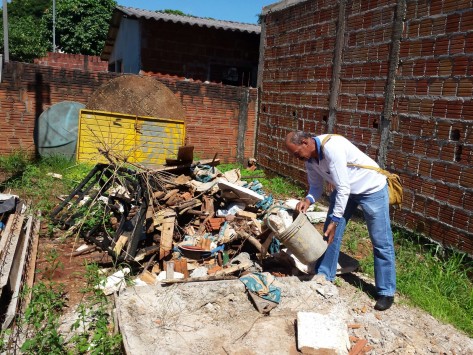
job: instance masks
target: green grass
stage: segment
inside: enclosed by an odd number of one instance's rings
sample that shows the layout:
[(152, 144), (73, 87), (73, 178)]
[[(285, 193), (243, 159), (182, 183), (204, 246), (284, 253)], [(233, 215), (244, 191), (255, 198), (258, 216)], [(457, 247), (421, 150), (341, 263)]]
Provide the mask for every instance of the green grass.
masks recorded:
[[(19, 196), (23, 201), (32, 201), (34, 204), (33, 208), (37, 210), (42, 210), (49, 211), (60, 201), (56, 198), (60, 194), (69, 194), (73, 187), (77, 185), (90, 170), (92, 166), (88, 164), (77, 164), (71, 161), (58, 156), (39, 159), (34, 159), (26, 152), (19, 151), (7, 156), (0, 157), (0, 172), (3, 172), (5, 180), (0, 185), (0, 190), (7, 193), (10, 192)], [(58, 179), (47, 174), (58, 174), (62, 175), (62, 179)]]
[[(77, 307), (78, 317), (71, 327), (72, 337), (67, 341), (65, 334), (59, 332), (60, 318), (66, 306), (66, 300), (63, 285), (47, 279), (37, 282), (31, 290), (32, 298), (22, 317), (18, 321), (26, 336), (25, 340), (21, 346), (21, 353), (28, 354), (89, 354), (93, 355), (108, 354), (122, 354), (121, 347), (122, 335), (113, 333), (113, 322), (110, 315), (112, 302), (100, 290), (95, 287), (100, 281), (97, 264), (85, 265), (87, 284), (83, 290), (84, 296), (83, 300)], [(12, 336), (11, 332), (3, 332), (0, 336), (0, 352), (9, 350), (5, 339)], [(47, 260), (53, 268), (58, 265), (53, 256)], [(25, 290), (23, 298), (29, 290)]]
[[(32, 289), (23, 291), (25, 296), (31, 290), (31, 301), (24, 313), (16, 322), (21, 329), (27, 330), (27, 335), (20, 352), (27, 354), (121, 354), (121, 336), (113, 334), (109, 325), (113, 325), (110, 309), (111, 302), (102, 292), (94, 287), (98, 282), (98, 267), (94, 265), (85, 266), (87, 282), (83, 300), (78, 306), (80, 316), (71, 329), (76, 334), (67, 342), (64, 334), (58, 333), (59, 318), (63, 313), (66, 303), (63, 285), (52, 281), (47, 275), (52, 275), (51, 271), (61, 268), (58, 252), (54, 249), (45, 256), (44, 270), (35, 270), (41, 280), (36, 282)], [(43, 210), (45, 222), (49, 225), (48, 214), (59, 201), (58, 195), (68, 195), (77, 184), (89, 173), (93, 166), (86, 164), (78, 164), (60, 157), (52, 157), (40, 159), (35, 159), (26, 152), (19, 151), (9, 155), (0, 157), (0, 172), (4, 181), (0, 185), (1, 191), (18, 195), (22, 201), (31, 202), (31, 210)], [(15, 335), (10, 330), (0, 331), (0, 352), (9, 350), (8, 339)], [(47, 173), (61, 174), (63, 179), (56, 179)]]
[(473, 283), (471, 279), (473, 272), (473, 261), (468, 259), (466, 255), (455, 251), (446, 251), (433, 244), (427, 244), (400, 230), (395, 233), (396, 239), (397, 279), (399, 292), (408, 296), (410, 303), (425, 310), (436, 318), (453, 325), (466, 332), (469, 336), (473, 336)]

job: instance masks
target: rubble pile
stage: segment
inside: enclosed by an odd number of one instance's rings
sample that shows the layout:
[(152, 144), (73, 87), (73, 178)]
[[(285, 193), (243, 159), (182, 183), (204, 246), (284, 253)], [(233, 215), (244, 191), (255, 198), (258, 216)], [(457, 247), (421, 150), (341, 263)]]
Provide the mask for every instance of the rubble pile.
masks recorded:
[(283, 221), (277, 219), (281, 212), (272, 212), (274, 205), (282, 206), (282, 201), (275, 201), (271, 195), (265, 195), (260, 182), (255, 179), (250, 181), (242, 180), (238, 169), (222, 173), (215, 166), (195, 164), (185, 173), (179, 175), (168, 170), (131, 169), (109, 164), (97, 164), (78, 186), (51, 213), (52, 221), (65, 230), (67, 234), (78, 234), (88, 243), (106, 252), (117, 261), (136, 262), (142, 267), (142, 280), (148, 283), (154, 283), (158, 280), (170, 283), (234, 278), (243, 271), (260, 272), (272, 266), (279, 268), (274, 272), (277, 276), (292, 274), (294, 260), (274, 260), (287, 257), (279, 252), (281, 246), (272, 229), (268, 227), (267, 217), (276, 218), (275, 225), (290, 225), (292, 218), (286, 211)]

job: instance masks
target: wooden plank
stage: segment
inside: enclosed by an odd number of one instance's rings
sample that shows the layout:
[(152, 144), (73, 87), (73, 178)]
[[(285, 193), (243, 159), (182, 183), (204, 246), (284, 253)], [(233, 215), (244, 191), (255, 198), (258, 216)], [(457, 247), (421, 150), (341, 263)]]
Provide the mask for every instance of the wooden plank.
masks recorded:
[(15, 219), (16, 214), (12, 213), (8, 218), (6, 226), (4, 230), (2, 231), (0, 241), (0, 257), (2, 257), (4, 249), (9, 241), (11, 236), (11, 231), (14, 219)]
[(243, 271), (249, 268), (253, 265), (253, 262), (249, 260), (244, 260), (239, 264), (232, 266), (228, 268), (225, 268), (216, 272), (214, 276), (228, 275), (238, 271)]
[(119, 256), (122, 250), (126, 244), (128, 240), (128, 237), (124, 235), (120, 235), (120, 236), (115, 245), (113, 249), (113, 252), (114, 250), (116, 256)]
[(23, 222), (25, 217), (24, 214), (16, 214), (15, 212), (15, 217), (12, 223), (11, 230), (9, 234), (9, 239), (6, 243), (2, 252), (0, 259), (1, 270), (0, 271), (0, 288), (3, 288), (7, 284), (12, 267), (15, 254), (17, 247), (19, 243), (21, 231), (23, 226)]
[(197, 162), (182, 164), (174, 166), (165, 166), (163, 165), (157, 166), (149, 172), (153, 173), (151, 172), (169, 171), (167, 172), (176, 171), (187, 170), (194, 164), (199, 163), (203, 165), (205, 165), (216, 166), (220, 164), (220, 159), (216, 159), (214, 162), (211, 158), (206, 160), (201, 160)]
[(157, 213), (154, 222), (157, 230), (161, 230), (161, 234), (159, 254), (159, 258), (160, 260), (169, 255), (172, 249), (173, 244), (174, 224), (175, 226), (176, 213), (170, 209), (166, 209)]
[(24, 286), (28, 291), (25, 297), (25, 300), (22, 306), (23, 310), (25, 310), (29, 304), (31, 299), (32, 288), (33, 286), (35, 274), (37, 253), (38, 251), (39, 238), (40, 222), (41, 213), (39, 212), (33, 224), (33, 233), (30, 252), (28, 260), (26, 278)]
[(18, 248), (15, 254), (9, 280), (10, 288), (13, 293), (5, 315), (4, 321), (2, 325), (2, 329), (8, 328), (11, 322), (15, 317), (18, 304), (21, 286), (21, 281), (25, 270), (26, 259), (26, 255), (31, 237), (32, 232), (33, 216), (29, 215), (26, 225), (26, 232), (21, 234)]

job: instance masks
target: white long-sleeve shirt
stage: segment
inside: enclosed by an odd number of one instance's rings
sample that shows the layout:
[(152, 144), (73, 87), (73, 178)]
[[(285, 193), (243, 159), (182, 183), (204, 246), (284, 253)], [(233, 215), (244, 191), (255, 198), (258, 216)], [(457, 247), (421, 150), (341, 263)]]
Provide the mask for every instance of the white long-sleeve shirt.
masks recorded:
[(308, 176), (309, 188), (309, 193), (307, 197), (313, 203), (322, 196), (324, 180), (330, 182), (337, 189), (337, 195), (333, 212), (334, 220), (339, 220), (343, 215), (350, 194), (368, 194), (376, 192), (382, 189), (387, 184), (385, 176), (373, 170), (363, 168), (346, 166), (348, 163), (375, 167), (379, 167), (377, 163), (348, 140), (344, 137), (339, 135), (334, 135), (327, 141), (321, 150), (321, 143), (326, 135), (321, 135), (314, 138), (318, 152), (319, 160), (312, 158), (305, 162)]

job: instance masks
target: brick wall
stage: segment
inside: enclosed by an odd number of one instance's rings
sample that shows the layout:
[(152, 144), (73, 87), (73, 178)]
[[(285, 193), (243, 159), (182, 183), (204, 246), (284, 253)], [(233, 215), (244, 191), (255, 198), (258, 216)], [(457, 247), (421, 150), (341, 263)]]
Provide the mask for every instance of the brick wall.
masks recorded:
[[(403, 2), (394, 0), (337, 2), (323, 0), (293, 1), (265, 12), (263, 74), (261, 84), (261, 97), (259, 135), (257, 149), (259, 162), (268, 168), (306, 183), (304, 167), (285, 152), (284, 137), (289, 130), (300, 129), (319, 134), (327, 132), (331, 114), (329, 101), (332, 91), (337, 90), (333, 114), (334, 132), (345, 135), (372, 157), (385, 163), (386, 167), (400, 174), (404, 184), (406, 200), (401, 209), (393, 212), (393, 219), (396, 224), (409, 230), (421, 233), (438, 242), (473, 254), (473, 155), (472, 151), (473, 125), (473, 9), (471, 1), (440, 0), (405, 2), (405, 12), (402, 16), (399, 51), (395, 52), (396, 11), (403, 8)], [(341, 46), (339, 86), (334, 86), (337, 40)], [(340, 4), (345, 4), (342, 37), (337, 39), (337, 28), (339, 22)], [(382, 132), (383, 123), (387, 124), (389, 134), (383, 139)], [(390, 78), (390, 66), (395, 68), (394, 75)], [(382, 153), (383, 143), (387, 146), (386, 153)], [(400, 61), (393, 60), (396, 52)], [(389, 92), (389, 84), (394, 88)]]
[[(42, 112), (53, 104), (67, 100), (87, 104), (89, 98), (98, 87), (119, 75), (115, 73), (97, 72), (78, 70), (69, 70), (33, 64), (11, 62), (4, 65), (0, 87), (0, 131), (2, 135), (0, 142), (0, 154), (6, 154), (18, 149), (35, 150), (34, 142), (35, 122)], [(173, 91), (181, 100), (186, 111), (187, 143), (195, 145), (195, 154), (200, 158), (212, 158), (216, 152), (222, 161), (235, 162), (240, 155), (242, 159), (253, 155), (255, 125), (256, 89), (240, 88), (214, 84), (205, 84), (197, 82), (189, 82), (169, 78), (160, 80)], [(245, 134), (246, 143), (239, 153), (237, 146), (239, 132)], [(242, 109), (242, 97), (246, 94), (250, 98), (243, 102), (246, 110)], [(245, 127), (239, 127), (239, 121), (244, 123)]]
[[(160, 21), (142, 21), (142, 32), (141, 69), (147, 72), (152, 72), (203, 81), (207, 81), (241, 86), (256, 86), (256, 81), (259, 52), (259, 34), (249, 33), (238, 31), (227, 31)], [(229, 68), (237, 68), (236, 72), (229, 72)], [(159, 36), (154, 35), (159, 32)]]
[(35, 64), (57, 68), (72, 69), (76, 69), (88, 71), (108, 71), (108, 61), (102, 61), (99, 56), (93, 56), (77, 54), (71, 54), (54, 52), (48, 52), (46, 56), (42, 58), (36, 59), (34, 61)]

